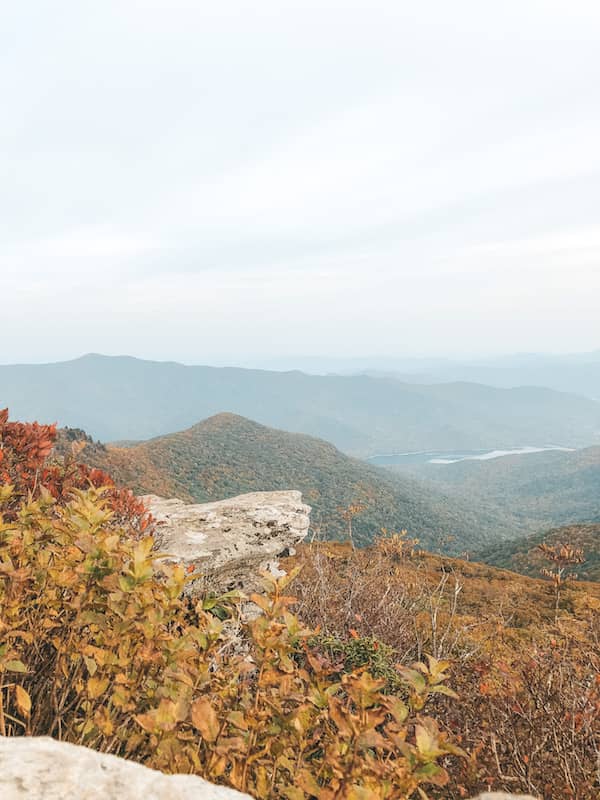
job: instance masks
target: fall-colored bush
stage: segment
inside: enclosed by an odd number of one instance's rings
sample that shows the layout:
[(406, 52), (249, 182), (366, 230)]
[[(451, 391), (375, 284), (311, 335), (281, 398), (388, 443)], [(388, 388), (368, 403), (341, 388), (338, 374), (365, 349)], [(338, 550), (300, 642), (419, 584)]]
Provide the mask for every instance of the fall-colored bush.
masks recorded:
[[(191, 601), (183, 596), (185, 582), (195, 577), (154, 552), (152, 537), (138, 539), (119, 523), (111, 489), (51, 483), (57, 473), (43, 465), (51, 430), (5, 429), (3, 442), (8, 468), (0, 492), (0, 735), (47, 735), (129, 757), (168, 772), (193, 772), (261, 797), (315, 798), (407, 798), (429, 786), (443, 785), (449, 779), (442, 762), (462, 752), (423, 710), (431, 697), (454, 694), (445, 684), (448, 663), (434, 659), (398, 669), (392, 692), (389, 677), (374, 677), (362, 663), (342, 664), (289, 609), (296, 599), (283, 594), (288, 578), (271, 581), (268, 593), (251, 597), (261, 613), (243, 619), (241, 600), (231, 597)], [(15, 432), (21, 442), (32, 444), (25, 462), (20, 462)], [(19, 464), (39, 463), (36, 470)]]
[[(286, 579), (270, 581), (266, 594), (252, 596), (254, 614), (244, 598), (233, 595), (190, 600), (183, 593), (186, 581), (198, 578), (154, 551), (151, 520), (142, 503), (128, 491), (116, 488), (105, 474), (77, 462), (77, 447), (53, 458), (54, 427), (10, 422), (4, 411), (0, 415), (0, 735), (48, 735), (128, 757), (167, 772), (193, 772), (260, 797), (337, 800), (429, 797), (452, 800), (489, 788), (531, 792), (546, 799), (597, 800), (600, 788), (600, 587), (573, 582), (563, 587), (558, 601), (552, 585), (477, 564), (422, 553), (406, 533), (385, 533), (365, 551), (343, 543), (316, 543), (299, 548)], [(446, 683), (449, 667), (460, 701)], [(284, 594), (291, 580), (295, 598)]]
[[(339, 658), (355, 658), (371, 664), (384, 676), (387, 663), (417, 657), (428, 651), (453, 663), (453, 684), (461, 699), (458, 703), (438, 695), (433, 706), (437, 723), (469, 752), (469, 758), (455, 760), (449, 765), (450, 783), (436, 790), (436, 796), (448, 800), (472, 796), (485, 789), (525, 792), (550, 800), (563, 799), (596, 800), (600, 795), (600, 586), (571, 582), (562, 590), (558, 614), (554, 587), (548, 581), (534, 580), (479, 564), (417, 552), (404, 534), (384, 533), (373, 547), (358, 551), (339, 543), (316, 543), (300, 546), (297, 556), (286, 561), (286, 567), (303, 566), (291, 587), (299, 600), (294, 610), (309, 624), (320, 628), (322, 641), (330, 641)], [(369, 650), (370, 641), (377, 642), (384, 658)]]
[(5, 519), (14, 518), (22, 502), (28, 498), (36, 499), (44, 492), (49, 492), (59, 505), (68, 501), (73, 490), (91, 487), (104, 487), (106, 499), (113, 513), (110, 524), (123, 527), (129, 536), (143, 536), (151, 522), (151, 518), (144, 506), (129, 489), (116, 487), (110, 476), (99, 469), (91, 468), (76, 459), (82, 447), (78, 441), (74, 441), (69, 452), (60, 458), (51, 458), (57, 435), (56, 425), (44, 425), (35, 423), (9, 422), (8, 409), (0, 409), (0, 484), (12, 486), (10, 497), (5, 499), (2, 510)]

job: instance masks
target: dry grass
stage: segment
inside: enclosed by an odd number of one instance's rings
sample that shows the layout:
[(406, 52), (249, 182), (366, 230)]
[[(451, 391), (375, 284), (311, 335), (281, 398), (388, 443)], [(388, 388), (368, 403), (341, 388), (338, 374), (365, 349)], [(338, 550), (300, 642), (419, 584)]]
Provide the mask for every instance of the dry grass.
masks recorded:
[(571, 583), (561, 596), (558, 616), (555, 621), (555, 594), (551, 584), (482, 565), (418, 552), (404, 537), (395, 541), (389, 535), (370, 548), (355, 551), (347, 545), (319, 542), (303, 546), (289, 564), (303, 566), (294, 583), (298, 615), (330, 636), (371, 636), (392, 647), (399, 661), (415, 659), (428, 652), (453, 661), (453, 673), (461, 698), (459, 704), (438, 700), (438, 719), (470, 750), (471, 760), (451, 767), (452, 782), (436, 795), (447, 799), (469, 795), (486, 788), (530, 792), (546, 799), (569, 798), (596, 800), (600, 795), (600, 585)]

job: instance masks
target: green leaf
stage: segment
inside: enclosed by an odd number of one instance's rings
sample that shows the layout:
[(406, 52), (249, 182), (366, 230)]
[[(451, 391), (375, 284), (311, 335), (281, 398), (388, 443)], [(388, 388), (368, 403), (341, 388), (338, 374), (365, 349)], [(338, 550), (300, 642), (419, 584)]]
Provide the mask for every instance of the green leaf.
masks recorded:
[(405, 667), (400, 667), (399, 671), (402, 677), (416, 692), (420, 693), (424, 691), (426, 687), (426, 680), (424, 676), (420, 674), (417, 670)]
[(447, 686), (441, 685), (437, 685), (429, 688), (429, 693), (438, 693), (443, 694), (450, 697), (454, 699), (458, 699), (459, 695)]
[(387, 707), (397, 723), (401, 724), (405, 722), (409, 714), (409, 710), (405, 703), (400, 698), (392, 696), (387, 699), (386, 702)]
[(23, 662), (19, 660), (8, 660), (3, 666), (4, 670), (8, 672), (26, 673), (28, 671), (27, 668)]
[(449, 779), (448, 772), (440, 766), (434, 762), (430, 762), (420, 767), (415, 771), (414, 776), (421, 781), (427, 782), (439, 786), (443, 786), (447, 784)]

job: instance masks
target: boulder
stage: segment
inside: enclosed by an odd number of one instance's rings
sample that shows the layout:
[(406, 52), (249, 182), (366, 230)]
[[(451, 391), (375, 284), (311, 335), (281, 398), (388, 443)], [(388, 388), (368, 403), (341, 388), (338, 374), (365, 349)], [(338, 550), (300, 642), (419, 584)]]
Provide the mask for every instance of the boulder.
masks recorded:
[(222, 592), (232, 589), (253, 590), (259, 583), (259, 572), (264, 569), (279, 575), (278, 556), (288, 555), (307, 534), (309, 526), (310, 507), (304, 504), (300, 491), (252, 492), (221, 501), (202, 504), (189, 504), (177, 499), (165, 499), (151, 494), (143, 498), (158, 524), (156, 538), (157, 547), (168, 559), (194, 566), (205, 578), (190, 585), (190, 592), (208, 587)]
[(183, 775), (169, 776), (115, 756), (99, 753), (84, 747), (57, 741), (44, 737), (0, 737), (0, 799), (9, 800), (250, 800), (249, 796), (228, 788), (214, 785), (197, 776)]

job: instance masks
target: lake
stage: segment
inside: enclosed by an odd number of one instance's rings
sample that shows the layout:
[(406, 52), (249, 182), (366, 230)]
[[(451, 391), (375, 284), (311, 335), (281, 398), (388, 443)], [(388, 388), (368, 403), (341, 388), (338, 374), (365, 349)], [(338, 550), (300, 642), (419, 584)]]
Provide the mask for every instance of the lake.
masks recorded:
[(368, 458), (367, 461), (378, 466), (421, 464), (450, 464), (468, 460), (488, 460), (510, 455), (522, 455), (550, 451), (572, 452), (573, 448), (550, 445), (541, 447), (528, 446), (512, 449), (497, 449), (491, 450), (487, 449), (475, 450), (447, 451), (424, 451), (388, 454), (377, 454)]

